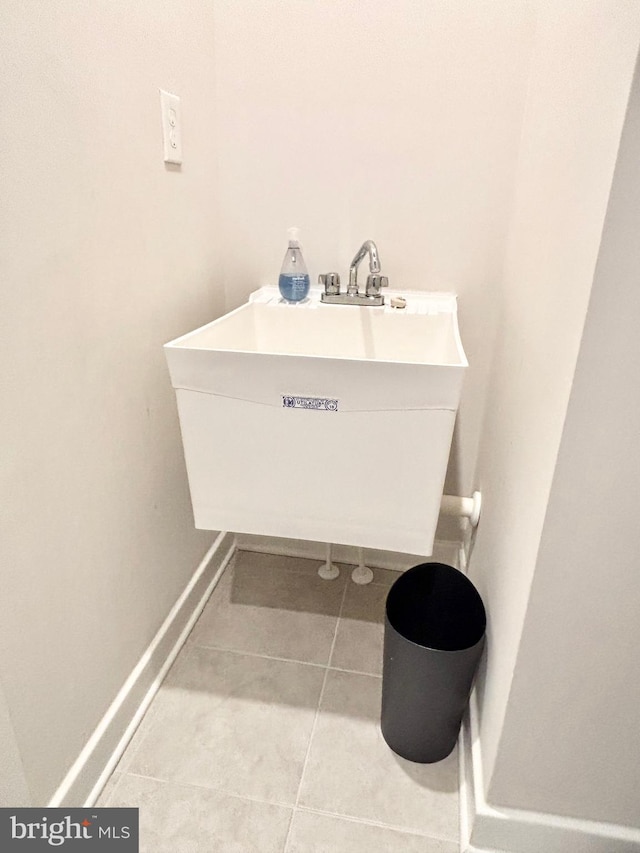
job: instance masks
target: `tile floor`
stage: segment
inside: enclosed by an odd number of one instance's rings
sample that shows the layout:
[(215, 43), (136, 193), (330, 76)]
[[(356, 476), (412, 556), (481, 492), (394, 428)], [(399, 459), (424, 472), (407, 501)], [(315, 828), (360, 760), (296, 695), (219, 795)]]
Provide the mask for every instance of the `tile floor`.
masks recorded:
[(317, 561), (239, 551), (227, 569), (97, 804), (140, 807), (141, 853), (390, 853), (458, 853), (458, 785), (456, 752), (436, 765), (417, 765), (399, 758), (384, 744), (379, 728), (384, 600), (396, 573), (376, 570), (373, 584), (360, 588), (350, 581), (351, 567), (342, 567), (340, 579), (325, 582), (317, 576)]

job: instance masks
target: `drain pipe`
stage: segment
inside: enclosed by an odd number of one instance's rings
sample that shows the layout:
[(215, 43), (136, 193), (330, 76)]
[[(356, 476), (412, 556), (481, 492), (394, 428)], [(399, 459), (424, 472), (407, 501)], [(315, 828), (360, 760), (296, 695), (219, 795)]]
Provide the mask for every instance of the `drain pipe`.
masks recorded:
[[(467, 518), (471, 527), (475, 528), (478, 524), (480, 516), (482, 500), (480, 491), (474, 491), (471, 497), (464, 497), (443, 495), (439, 512), (444, 516)], [(352, 579), (356, 584), (363, 585), (370, 583), (373, 577), (373, 572), (364, 563), (364, 550), (360, 547), (358, 551), (359, 565), (352, 571)], [(325, 562), (318, 568), (318, 575), (325, 580), (332, 580), (337, 578), (340, 573), (338, 567), (332, 564), (331, 553), (331, 544), (326, 543)]]
[(331, 555), (331, 549), (332, 547), (330, 543), (326, 543), (325, 558), (325, 562), (318, 568), (318, 575), (325, 580), (331, 580), (335, 579), (339, 576), (340, 572), (338, 567), (332, 564)]
[(373, 579), (373, 573), (371, 569), (365, 566), (364, 559), (364, 549), (360, 547), (358, 550), (359, 565), (353, 570), (351, 577), (353, 582), (359, 585), (365, 585), (370, 583)]

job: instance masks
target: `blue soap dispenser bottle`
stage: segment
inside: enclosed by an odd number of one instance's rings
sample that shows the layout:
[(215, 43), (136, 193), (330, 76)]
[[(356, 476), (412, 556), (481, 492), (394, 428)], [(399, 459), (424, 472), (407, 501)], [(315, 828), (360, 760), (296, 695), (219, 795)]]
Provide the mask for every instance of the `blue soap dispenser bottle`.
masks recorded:
[(288, 246), (279, 276), (279, 292), (287, 302), (296, 303), (305, 299), (308, 295), (310, 287), (310, 278), (302, 254), (298, 237), (298, 228), (293, 227), (288, 229)]

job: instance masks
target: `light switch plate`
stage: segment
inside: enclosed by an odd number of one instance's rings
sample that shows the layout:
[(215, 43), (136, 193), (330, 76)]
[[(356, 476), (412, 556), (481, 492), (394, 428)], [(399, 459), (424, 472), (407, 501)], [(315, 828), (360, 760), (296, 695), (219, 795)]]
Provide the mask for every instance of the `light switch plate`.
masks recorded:
[(181, 122), (180, 107), (180, 98), (176, 95), (160, 89), (164, 150), (164, 162), (175, 164), (182, 164)]

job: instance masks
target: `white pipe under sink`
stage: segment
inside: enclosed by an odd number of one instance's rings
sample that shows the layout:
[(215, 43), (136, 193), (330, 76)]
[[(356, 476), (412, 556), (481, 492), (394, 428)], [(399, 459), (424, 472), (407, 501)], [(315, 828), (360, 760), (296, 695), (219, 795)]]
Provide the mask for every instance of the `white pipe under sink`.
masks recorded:
[(476, 527), (479, 521), (481, 509), (481, 491), (475, 491), (471, 497), (464, 497), (443, 495), (440, 510), (441, 514), (449, 516), (468, 518), (472, 527)]
[[(482, 497), (480, 491), (474, 491), (471, 497), (466, 497), (443, 495), (440, 510), (441, 514), (448, 516), (467, 518), (471, 526), (475, 528), (478, 524), (481, 510)], [(364, 565), (364, 548), (358, 548), (359, 564), (352, 572), (352, 580), (359, 585), (369, 584), (373, 578), (373, 571)], [(326, 560), (318, 569), (319, 576), (326, 580), (336, 579), (340, 573), (338, 568), (332, 563), (331, 552), (332, 544), (326, 543)]]

